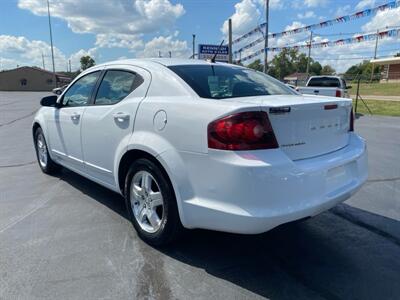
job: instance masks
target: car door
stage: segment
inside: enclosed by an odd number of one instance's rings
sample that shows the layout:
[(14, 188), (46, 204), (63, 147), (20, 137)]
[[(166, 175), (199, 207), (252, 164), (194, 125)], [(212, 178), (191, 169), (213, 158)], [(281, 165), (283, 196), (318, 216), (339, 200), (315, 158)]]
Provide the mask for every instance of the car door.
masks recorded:
[(99, 83), (91, 105), (86, 108), (82, 121), (82, 145), (85, 168), (85, 172), (95, 180), (112, 188), (116, 188), (114, 169), (114, 162), (118, 153), (126, 147), (133, 130), (136, 112), (139, 104), (145, 96), (150, 82), (150, 73), (143, 69), (134, 67), (120, 66), (114, 66), (105, 70)]
[(100, 70), (85, 75), (74, 82), (59, 100), (61, 104), (59, 108), (54, 109), (53, 114), (49, 119), (48, 126), (50, 147), (52, 154), (56, 161), (76, 171), (84, 171), (81, 141), (81, 122), (83, 114), (87, 106), (90, 102), (94, 89), (101, 73)]

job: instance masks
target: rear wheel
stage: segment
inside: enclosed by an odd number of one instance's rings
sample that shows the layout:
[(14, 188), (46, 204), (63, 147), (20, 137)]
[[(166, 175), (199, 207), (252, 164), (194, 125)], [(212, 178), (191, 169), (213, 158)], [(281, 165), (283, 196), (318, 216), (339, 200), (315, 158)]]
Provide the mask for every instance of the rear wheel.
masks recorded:
[(60, 166), (54, 162), (51, 158), (49, 154), (47, 144), (42, 130), (40, 127), (35, 130), (34, 138), (36, 154), (39, 166), (43, 172), (47, 174), (51, 174), (59, 170)]
[(166, 174), (155, 163), (150, 160), (142, 158), (133, 162), (128, 171), (125, 183), (125, 195), (126, 205), (130, 219), (138, 234), (145, 242), (157, 246), (163, 245), (171, 242), (181, 235), (183, 228), (180, 221), (175, 197), (172, 186)]

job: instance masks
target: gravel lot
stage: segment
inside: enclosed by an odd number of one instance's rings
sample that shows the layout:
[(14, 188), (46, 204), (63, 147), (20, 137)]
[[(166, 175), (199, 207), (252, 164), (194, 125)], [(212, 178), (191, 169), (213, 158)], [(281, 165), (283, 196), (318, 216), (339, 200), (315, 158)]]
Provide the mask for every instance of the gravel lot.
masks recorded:
[(13, 92), (0, 92), (0, 299), (239, 299), (267, 298), (282, 299), (400, 299), (400, 118), (362, 116), (356, 122), (356, 130), (368, 140), (370, 179), (361, 191), (344, 204), (305, 222), (284, 225), (265, 234), (256, 236), (243, 236), (196, 230), (179, 243), (165, 249), (154, 249), (141, 242), (128, 221), (121, 197), (67, 170), (54, 177), (43, 175), (36, 164), (31, 135), (31, 123), (40, 98), (47, 93)]

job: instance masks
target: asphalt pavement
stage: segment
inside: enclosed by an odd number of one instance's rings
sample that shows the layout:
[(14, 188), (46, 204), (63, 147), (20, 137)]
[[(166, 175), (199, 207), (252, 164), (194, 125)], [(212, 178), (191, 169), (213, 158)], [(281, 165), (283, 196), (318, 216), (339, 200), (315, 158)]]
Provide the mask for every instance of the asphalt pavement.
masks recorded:
[(400, 299), (400, 118), (360, 116), (356, 121), (356, 130), (368, 141), (370, 178), (358, 193), (343, 204), (307, 221), (287, 224), (261, 235), (245, 236), (198, 230), (190, 231), (183, 240), (167, 248), (157, 249), (148, 246), (139, 239), (127, 218), (122, 197), (66, 169), (56, 176), (43, 175), (36, 163), (31, 134), (31, 122), (40, 100), (46, 93), (20, 92), (0, 92), (0, 299), (259, 299)]

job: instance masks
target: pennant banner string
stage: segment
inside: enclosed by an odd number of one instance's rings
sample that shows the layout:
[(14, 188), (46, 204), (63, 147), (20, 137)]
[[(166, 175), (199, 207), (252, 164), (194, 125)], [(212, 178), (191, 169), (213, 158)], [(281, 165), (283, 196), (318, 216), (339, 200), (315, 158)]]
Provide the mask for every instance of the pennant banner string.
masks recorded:
[[(374, 7), (374, 8), (362, 10), (355, 13), (344, 16), (338, 17), (318, 23), (284, 31), (281, 32), (268, 34), (268, 38), (273, 38), (296, 34), (313, 30), (330, 26), (341, 23), (349, 22), (349, 21), (373, 15), (380, 11), (383, 11), (400, 7), (400, 0), (395, 0), (397, 1), (392, 1), (385, 4)], [(237, 43), (259, 32), (264, 34), (263, 30), (267, 23), (262, 23), (257, 27), (248, 32), (237, 39), (233, 40), (232, 44)], [(234, 52), (237, 53), (250, 48), (259, 43), (264, 42), (264, 36)]]
[[(268, 51), (277, 52), (285, 50), (294, 49), (298, 50), (301, 49), (308, 49), (309, 47), (314, 48), (321, 48), (333, 46), (337, 46), (374, 40), (378, 37), (379, 40), (384, 38), (391, 37), (400, 36), (400, 29), (392, 29), (390, 30), (382, 31), (378, 33), (373, 33), (355, 36), (350, 38), (341, 39), (333, 41), (328, 41), (317, 43), (298, 45), (293, 46), (277, 47), (272, 47), (268, 48), (267, 47)], [(243, 58), (235, 61), (238, 63), (240, 63), (251, 59), (265, 52), (264, 48), (263, 48)]]

